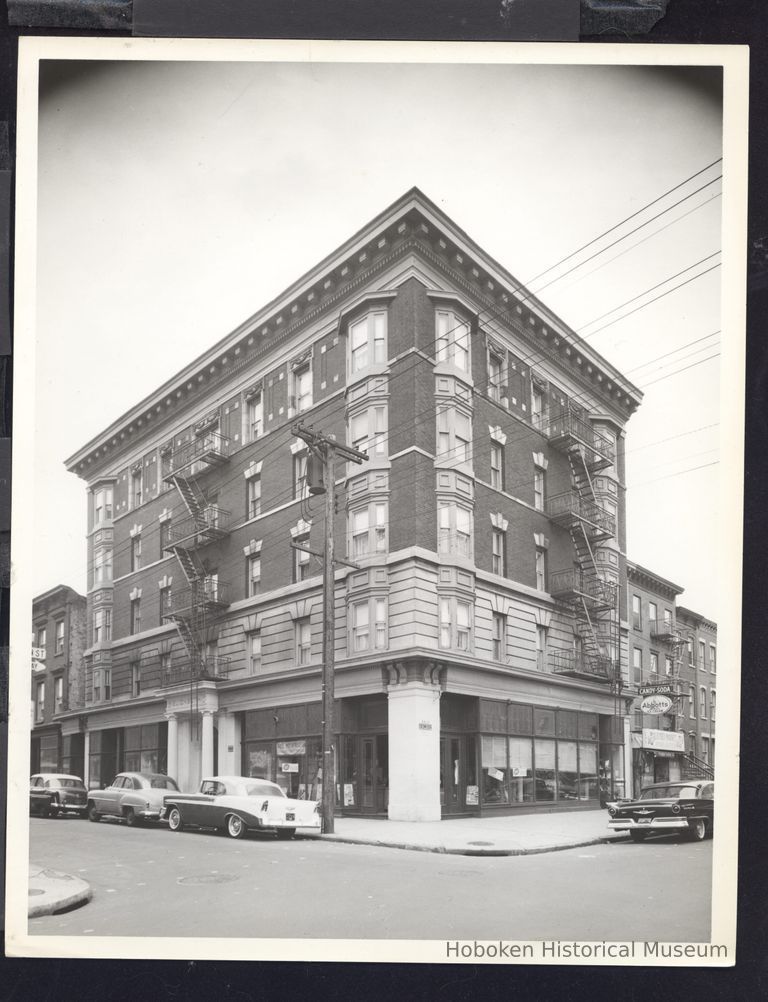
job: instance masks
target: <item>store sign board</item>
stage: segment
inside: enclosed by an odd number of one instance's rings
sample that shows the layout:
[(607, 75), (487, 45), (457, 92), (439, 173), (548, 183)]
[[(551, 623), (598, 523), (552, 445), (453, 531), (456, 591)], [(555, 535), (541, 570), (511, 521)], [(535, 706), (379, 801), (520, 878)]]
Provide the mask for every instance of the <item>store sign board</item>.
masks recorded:
[(643, 728), (642, 731), (642, 748), (651, 750), (655, 749), (676, 752), (685, 752), (685, 736), (682, 732)]
[(297, 740), (295, 741), (278, 741), (276, 744), (276, 753), (278, 757), (291, 757), (306, 754), (306, 742), (303, 740)]
[(671, 684), (667, 683), (648, 683), (650, 684), (639, 685), (637, 690), (639, 695), (643, 696), (650, 695), (662, 695), (673, 696), (673, 689)]
[(641, 712), (645, 714), (663, 714), (668, 713), (673, 704), (671, 698), (667, 695), (661, 694), (655, 695), (646, 695), (641, 702), (640, 707)]
[(31, 656), (33, 661), (45, 661), (46, 657), (46, 647), (32, 647), (31, 652), (32, 650)]

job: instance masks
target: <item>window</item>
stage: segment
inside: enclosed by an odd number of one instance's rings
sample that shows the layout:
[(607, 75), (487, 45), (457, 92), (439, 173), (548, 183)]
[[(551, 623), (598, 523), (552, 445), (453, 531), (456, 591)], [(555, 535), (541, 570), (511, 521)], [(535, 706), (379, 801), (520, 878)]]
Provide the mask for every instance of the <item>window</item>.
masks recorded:
[(506, 572), (506, 539), (504, 531), (494, 528), (492, 531), (492, 572), (497, 575), (504, 576)]
[[(373, 649), (384, 649), (387, 645), (387, 603), (385, 598), (375, 598), (354, 603), (350, 606), (351, 622), (351, 632), (352, 650), (358, 652)], [(371, 636), (371, 622), (373, 622), (373, 636)]]
[(501, 389), (503, 381), (503, 360), (501, 356), (493, 350), (489, 350), (488, 355), (488, 396), (499, 403), (501, 399)]
[(536, 587), (539, 591), (547, 591), (547, 554), (545, 549), (537, 546), (535, 556)]
[(673, 657), (669, 655), (665, 655), (665, 675), (668, 677), (672, 677), (674, 674), (674, 661)]
[(695, 719), (696, 715), (695, 694), (695, 688), (692, 684), (689, 688), (689, 714), (690, 718)]
[(536, 466), (534, 469), (534, 506), (536, 510), (543, 511), (545, 504), (545, 470)]
[(706, 665), (705, 666), (706, 658), (706, 645), (704, 640), (698, 640), (698, 665), (699, 669), (704, 670)]
[(632, 597), (632, 628), (636, 630), (642, 630), (642, 605), (640, 596), (633, 594)]
[(710, 720), (715, 723), (716, 711), (716, 690), (712, 689), (710, 692)]
[(688, 656), (688, 662), (691, 667), (694, 663), (693, 646), (692, 638), (688, 638), (686, 641), (687, 652)]
[(470, 463), (472, 459), (471, 422), (469, 416), (454, 408), (443, 408), (437, 411), (437, 454), (439, 458), (458, 463)]
[(365, 508), (349, 512), (349, 517), (351, 544), (350, 552), (353, 559), (378, 553), (385, 553), (387, 549), (387, 511), (388, 507), (386, 502), (375, 502)]
[(387, 410), (385, 406), (375, 406), (354, 415), (350, 418), (349, 431), (349, 437), (351, 446), (359, 451), (367, 453), (369, 457), (387, 455), (386, 439)]
[(506, 616), (502, 613), (498, 613), (494, 612), (492, 626), (492, 653), (493, 659), (499, 661), (503, 660), (506, 653)]
[(294, 499), (308, 498), (307, 469), (308, 451), (304, 449), (293, 454), (293, 493)]
[(95, 669), (93, 675), (93, 702), (110, 701), (111, 697), (111, 669), (103, 668), (99, 669)]
[(472, 516), (469, 510), (453, 502), (440, 502), (438, 506), (438, 538), (439, 552), (443, 554), (453, 554), (470, 557), (472, 546)]
[(700, 719), (705, 719), (707, 715), (707, 693), (705, 687), (700, 687), (699, 713)]
[(658, 652), (651, 651), (649, 655), (649, 668), (651, 676), (654, 677), (658, 676)]
[(45, 650), (46, 644), (46, 627), (42, 627), (38, 629), (36, 639), (36, 646)]
[(440, 647), (453, 647), (459, 650), (469, 651), (471, 647), (471, 609), (470, 604), (459, 599), (441, 598), (439, 603), (440, 627)]
[(160, 609), (160, 622), (163, 623), (165, 617), (172, 612), (172, 589), (170, 585), (168, 585), (159, 589)]
[(94, 584), (107, 583), (112, 581), (112, 550), (109, 548), (98, 548), (94, 554)]
[(257, 674), (261, 667), (262, 656), (261, 637), (261, 630), (256, 630), (247, 634), (248, 667), (251, 674)]
[(633, 649), (633, 676), (635, 684), (642, 683), (643, 679), (642, 666), (642, 649), (635, 647)]
[(94, 523), (98, 524), (113, 518), (113, 487), (105, 487), (97, 490), (94, 495)]
[(664, 621), (665, 627), (670, 628), (672, 627), (672, 611), (668, 608), (664, 608)]
[(136, 598), (130, 601), (130, 630), (131, 634), (138, 634), (141, 630), (141, 602), (140, 598)]
[(306, 665), (310, 663), (311, 649), (311, 629), (309, 616), (295, 620), (296, 658), (297, 665)]
[(94, 613), (94, 644), (98, 644), (111, 641), (111, 626), (112, 610), (108, 608), (97, 609)]
[(160, 524), (160, 554), (162, 559), (165, 552), (171, 543), (171, 518), (165, 518)]
[(130, 486), (131, 502), (131, 507), (135, 508), (142, 504), (143, 490), (143, 478), (141, 468), (131, 474)]
[(140, 569), (141, 565), (141, 535), (136, 535), (131, 538), (131, 572), (136, 571)]
[(503, 444), (492, 440), (491, 445), (490, 459), (491, 485), (494, 489), (504, 490), (504, 455)]
[(164, 684), (166, 684), (170, 681), (172, 665), (172, 656), (170, 652), (166, 652), (160, 654), (160, 666), (161, 674)]
[(307, 363), (293, 370), (292, 376), (292, 380), (294, 403), (296, 413), (301, 413), (312, 407), (312, 377), (310, 365)]
[[(299, 582), (304, 580), (309, 577), (310, 563), (311, 554), (305, 549), (294, 549), (294, 582)], [(308, 547), (310, 539), (309, 533), (294, 537), (294, 543), (299, 547)]]
[(60, 656), (64, 651), (64, 620), (62, 619), (55, 622), (55, 654)]
[[(255, 474), (246, 480), (246, 515), (247, 519), (252, 519), (261, 514), (261, 478), (260, 474)], [(306, 468), (303, 475), (306, 476)], [(306, 460), (306, 452), (304, 455)]]
[(247, 576), (246, 589), (247, 597), (252, 597), (260, 593), (261, 587), (261, 565), (260, 554), (255, 554), (247, 557)]
[(651, 623), (654, 629), (658, 626), (657, 621), (658, 615), (657, 604), (649, 601), (648, 606), (648, 618), (650, 623)]
[(38, 682), (36, 686), (35, 711), (35, 719), (37, 723), (44, 719), (45, 701), (45, 682)]
[(535, 428), (544, 429), (546, 424), (545, 398), (543, 391), (534, 385), (532, 391), (532, 422)]
[(131, 665), (131, 690), (133, 697), (138, 697), (141, 693), (141, 668), (139, 662), (133, 662)]
[(262, 433), (263, 423), (263, 407), (262, 394), (258, 393), (247, 401), (247, 429), (249, 440), (254, 441), (260, 437)]
[(61, 712), (64, 708), (63, 687), (63, 676), (59, 675), (54, 679), (54, 712), (57, 713)]
[(710, 653), (710, 670), (712, 673), (716, 673), (716, 646), (711, 644), (710, 645), (709, 649)]
[(352, 323), (349, 328), (350, 360), (351, 373), (358, 373), (373, 364), (386, 364), (387, 313), (383, 311), (375, 311)]
[(547, 644), (548, 634), (547, 627), (542, 625), (536, 624), (536, 644), (537, 668), (540, 672), (546, 670), (546, 664)]
[(460, 320), (453, 311), (438, 310), (436, 314), (436, 358), (437, 362), (449, 362), (464, 372), (469, 373), (469, 323)]

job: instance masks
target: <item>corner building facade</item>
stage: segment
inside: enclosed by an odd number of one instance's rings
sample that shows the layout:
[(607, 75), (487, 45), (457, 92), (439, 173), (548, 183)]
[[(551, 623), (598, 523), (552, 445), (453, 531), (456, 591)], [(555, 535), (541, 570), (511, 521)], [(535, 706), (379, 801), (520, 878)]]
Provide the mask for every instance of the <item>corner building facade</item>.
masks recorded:
[(417, 820), (501, 811), (589, 807), (624, 793), (631, 757), (626, 701), (627, 657), (624, 474), (624, 425), (641, 399), (638, 391), (492, 259), (420, 192), (414, 188), (266, 307), (82, 448), (67, 465), (88, 484), (88, 607), (92, 642), (86, 654), (84, 723), (91, 783), (108, 782), (115, 766), (165, 768), (187, 789), (212, 772), (254, 774), (279, 782), (290, 796), (317, 798), (321, 789), (322, 565), (324, 526), (322, 500), (307, 495), (305, 445), (291, 430), (298, 420), (368, 453), (367, 463), (337, 465), (336, 553), (356, 566), (338, 565), (335, 576), (335, 780), (338, 811)]

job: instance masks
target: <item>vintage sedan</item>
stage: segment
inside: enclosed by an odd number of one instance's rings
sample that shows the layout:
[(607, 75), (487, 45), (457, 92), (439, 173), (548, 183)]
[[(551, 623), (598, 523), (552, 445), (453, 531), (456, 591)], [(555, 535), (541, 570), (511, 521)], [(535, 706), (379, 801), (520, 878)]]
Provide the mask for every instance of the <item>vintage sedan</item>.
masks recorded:
[(164, 816), (171, 831), (180, 831), (185, 827), (209, 828), (224, 831), (232, 838), (243, 838), (248, 830), (275, 831), (279, 839), (290, 839), (299, 827), (320, 830), (321, 822), (315, 801), (289, 799), (278, 785), (262, 779), (237, 776), (220, 776), (203, 779), (197, 794), (166, 795)]
[(42, 773), (33, 775), (30, 779), (30, 814), (37, 814), (43, 817), (55, 816), (65, 813), (75, 813), (85, 818), (87, 807), (87, 791), (81, 778), (73, 775), (63, 774)]
[(118, 775), (106, 789), (92, 789), (88, 791), (87, 811), (89, 820), (96, 822), (102, 817), (122, 818), (128, 826), (132, 826), (160, 818), (164, 797), (170, 792), (178, 793), (178, 787), (173, 779), (163, 774), (126, 772)]
[(633, 840), (642, 842), (647, 836), (669, 833), (683, 833), (697, 842), (712, 835), (714, 807), (714, 783), (708, 779), (687, 781), (658, 783), (643, 788), (638, 801), (620, 802), (609, 807), (609, 828), (615, 831), (628, 831)]

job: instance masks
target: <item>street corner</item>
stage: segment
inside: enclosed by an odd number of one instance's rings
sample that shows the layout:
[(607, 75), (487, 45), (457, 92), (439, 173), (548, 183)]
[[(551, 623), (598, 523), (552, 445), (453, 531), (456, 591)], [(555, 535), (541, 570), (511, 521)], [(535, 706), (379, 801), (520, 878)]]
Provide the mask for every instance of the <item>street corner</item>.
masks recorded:
[(31, 918), (63, 912), (85, 904), (91, 899), (92, 893), (91, 887), (86, 881), (63, 872), (35, 864), (30, 864), (28, 891), (29, 898), (28, 917)]

